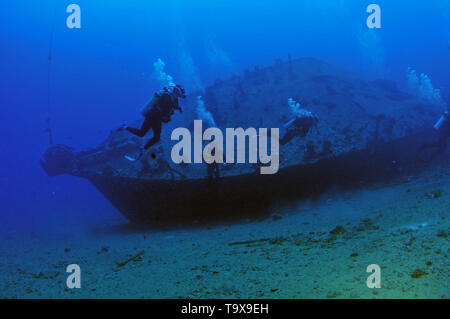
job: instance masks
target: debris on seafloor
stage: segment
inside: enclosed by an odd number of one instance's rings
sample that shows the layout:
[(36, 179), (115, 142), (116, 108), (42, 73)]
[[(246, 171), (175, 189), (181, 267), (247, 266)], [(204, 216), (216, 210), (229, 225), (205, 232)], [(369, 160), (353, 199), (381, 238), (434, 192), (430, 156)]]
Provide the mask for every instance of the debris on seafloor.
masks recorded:
[(416, 269), (411, 275), (412, 278), (417, 279), (425, 275), (428, 275), (428, 273), (421, 269)]
[(263, 238), (261, 239), (253, 240), (237, 242), (233, 242), (228, 244), (230, 246), (240, 245), (244, 245), (255, 244), (263, 242), (274, 241), (274, 238)]
[(424, 223), (419, 223), (415, 224), (405, 225), (398, 228), (397, 231), (398, 233), (402, 234), (410, 232), (414, 232), (419, 230), (430, 225), (426, 222), (422, 222)]
[(343, 226), (339, 225), (337, 226), (329, 232), (329, 236), (327, 240), (328, 243), (330, 243), (336, 240), (340, 236), (347, 232), (345, 228)]
[(424, 194), (424, 196), (428, 199), (436, 199), (441, 197), (443, 193), (444, 192), (440, 189), (438, 189), (431, 192), (427, 193)]
[(439, 230), (437, 234), (437, 237), (447, 238), (449, 236), (450, 232), (447, 230)]
[(344, 227), (340, 225), (337, 226), (332, 230), (330, 232), (331, 235), (337, 235), (345, 233), (346, 231)]
[(139, 259), (140, 257), (144, 255), (145, 251), (143, 250), (138, 253), (134, 255), (126, 260), (122, 262), (117, 262), (116, 264), (119, 268), (124, 266), (133, 261), (135, 261)]
[(109, 246), (102, 246), (100, 250), (96, 252), (98, 253), (96, 254), (107, 253), (109, 250)]

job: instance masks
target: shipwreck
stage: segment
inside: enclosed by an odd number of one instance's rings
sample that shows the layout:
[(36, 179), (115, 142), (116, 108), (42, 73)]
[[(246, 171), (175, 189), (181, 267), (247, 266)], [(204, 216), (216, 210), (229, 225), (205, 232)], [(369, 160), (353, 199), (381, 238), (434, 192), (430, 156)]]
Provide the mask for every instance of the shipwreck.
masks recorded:
[[(112, 133), (99, 146), (77, 151), (66, 145), (52, 145), (41, 158), (41, 166), (51, 176), (66, 174), (87, 179), (131, 222), (145, 224), (178, 219), (225, 219), (232, 216), (265, 215), (273, 202), (286, 203), (306, 195), (315, 194), (332, 185), (356, 184), (403, 174), (417, 165), (414, 155), (420, 146), (432, 133), (434, 121), (441, 115), (442, 107), (419, 97), (400, 90), (394, 82), (386, 80), (363, 80), (350, 73), (310, 57), (295, 60), (277, 61), (274, 66), (256, 68), (226, 80), (218, 80), (202, 92), (192, 94), (182, 102), (184, 112), (173, 117), (172, 121), (164, 125), (160, 143), (151, 148), (140, 161), (131, 164), (123, 155), (137, 154), (143, 141), (127, 132)], [(280, 128), (280, 135), (284, 134), (282, 125), (293, 118), (286, 101), (291, 97), (319, 118), (318, 125), (305, 137), (296, 137), (279, 148), (279, 170), (276, 174), (260, 175), (260, 164), (228, 164), (220, 167), (220, 177), (217, 181), (208, 179), (206, 163), (176, 164), (171, 160), (171, 149), (176, 142), (171, 140), (171, 132), (178, 127), (193, 128), (196, 112), (197, 95), (202, 95), (208, 109), (214, 116), (217, 126), (221, 128), (253, 127)]]

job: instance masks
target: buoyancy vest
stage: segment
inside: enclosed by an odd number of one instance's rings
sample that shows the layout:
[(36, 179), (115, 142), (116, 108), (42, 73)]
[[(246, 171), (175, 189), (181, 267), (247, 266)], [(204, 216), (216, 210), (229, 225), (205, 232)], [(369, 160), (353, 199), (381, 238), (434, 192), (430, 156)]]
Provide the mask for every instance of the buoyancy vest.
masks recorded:
[(178, 98), (169, 92), (165, 90), (160, 91), (155, 93), (151, 100), (141, 109), (141, 113), (144, 117), (148, 117), (152, 111), (157, 111), (161, 115), (163, 119), (170, 120), (170, 116), (174, 113), (174, 108), (178, 107)]

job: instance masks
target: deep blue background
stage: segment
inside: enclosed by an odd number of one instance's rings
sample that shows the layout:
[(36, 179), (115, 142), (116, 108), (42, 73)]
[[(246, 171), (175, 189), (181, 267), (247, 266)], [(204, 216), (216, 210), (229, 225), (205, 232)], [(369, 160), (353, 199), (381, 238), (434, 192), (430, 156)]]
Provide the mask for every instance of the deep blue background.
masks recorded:
[[(79, 148), (94, 145), (104, 139), (110, 130), (124, 121), (138, 119), (139, 109), (159, 86), (152, 77), (153, 63), (160, 57), (166, 62), (166, 71), (190, 89), (208, 85), (218, 77), (226, 77), (257, 65), (270, 65), (278, 58), (309, 56), (322, 59), (371, 77), (385, 77), (405, 83), (407, 66), (429, 75), (435, 87), (449, 92), (450, 48), (449, 0), (385, 0), (361, 1), (348, 0), (268, 1), (198, 0), (194, 1), (94, 0), (55, 1), (51, 0), (3, 0), (0, 4), (0, 102), (1, 106), (0, 221), (3, 226), (50, 233), (67, 231), (81, 225), (97, 225), (120, 216), (88, 182), (65, 176), (49, 179), (38, 165), (39, 157), (49, 144), (45, 130), (47, 113), (47, 59), (52, 18), (56, 2), (56, 14), (51, 85), (52, 121), (56, 142), (68, 144)], [(382, 30), (368, 32), (366, 24), (366, 6), (374, 1), (382, 7)], [(66, 5), (77, 3), (82, 8), (82, 28), (78, 30), (66, 28)], [(380, 41), (369, 40), (364, 47), (364, 34), (373, 36)]]

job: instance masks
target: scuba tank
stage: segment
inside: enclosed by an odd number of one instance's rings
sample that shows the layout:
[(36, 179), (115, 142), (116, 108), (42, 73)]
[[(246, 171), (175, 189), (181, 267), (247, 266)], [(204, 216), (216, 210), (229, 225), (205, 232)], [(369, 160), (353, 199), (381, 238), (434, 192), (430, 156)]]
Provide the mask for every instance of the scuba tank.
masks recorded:
[(155, 94), (152, 98), (145, 106), (141, 108), (140, 112), (143, 117), (147, 117), (149, 113), (153, 106), (153, 105), (157, 98), (157, 93), (155, 93)]
[(449, 120), (449, 114), (448, 112), (444, 112), (444, 113), (438, 121), (434, 126), (434, 129), (439, 130), (440, 130), (443, 125)]
[(145, 106), (141, 108), (140, 112), (143, 117), (147, 117), (150, 111), (153, 107), (155, 103), (163, 94), (170, 93), (170, 90), (166, 87), (163, 88), (163, 89), (155, 93), (152, 98)]

